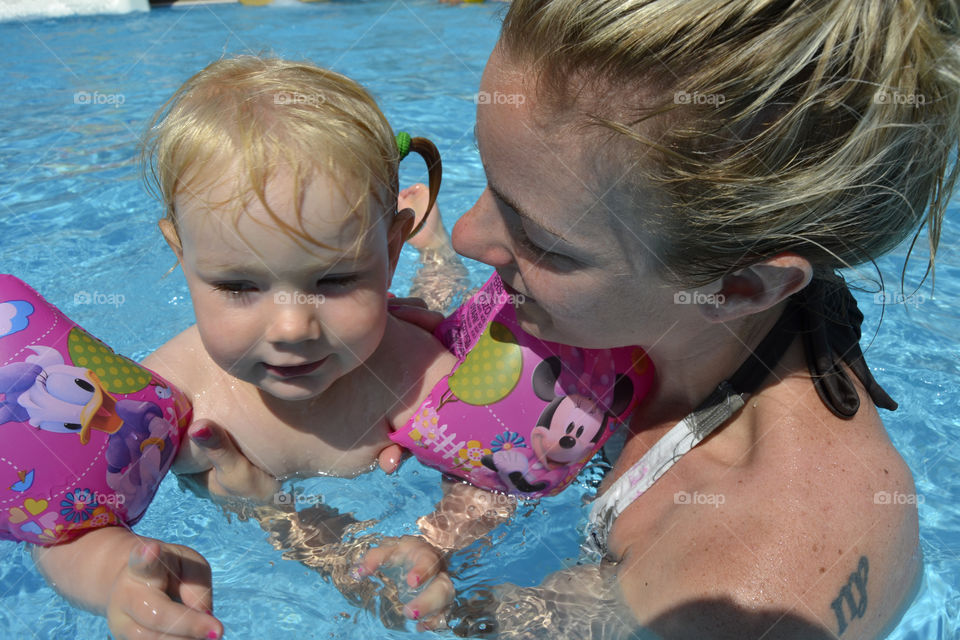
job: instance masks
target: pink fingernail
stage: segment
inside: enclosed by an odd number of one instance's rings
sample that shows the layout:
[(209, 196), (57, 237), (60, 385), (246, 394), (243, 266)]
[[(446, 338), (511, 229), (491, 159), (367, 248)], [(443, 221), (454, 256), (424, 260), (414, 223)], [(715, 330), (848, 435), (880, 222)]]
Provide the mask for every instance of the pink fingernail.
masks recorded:
[(219, 632), (215, 630), (209, 631), (206, 637), (210, 640), (217, 640), (220, 636)]
[(190, 435), (191, 438), (198, 441), (205, 441), (211, 438), (213, 434), (211, 429), (207, 426), (203, 426), (194, 430)]
[(412, 612), (412, 619), (416, 620), (419, 618), (420, 614), (419, 610), (418, 609), (414, 609)]
[(418, 586), (421, 584), (421, 579), (420, 575), (416, 575), (414, 576), (415, 580), (415, 585)]

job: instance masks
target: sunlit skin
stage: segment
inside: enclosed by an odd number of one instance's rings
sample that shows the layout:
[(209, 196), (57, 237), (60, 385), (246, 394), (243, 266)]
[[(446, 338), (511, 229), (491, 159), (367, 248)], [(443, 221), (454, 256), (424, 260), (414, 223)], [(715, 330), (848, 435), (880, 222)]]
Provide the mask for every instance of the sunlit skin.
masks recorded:
[[(259, 200), (248, 201), (243, 211), (233, 215), (185, 193), (178, 200), (179, 235), (182, 242), (181, 264), (190, 289), (201, 339), (211, 359), (225, 371), (278, 400), (295, 401), (316, 397), (371, 356), (384, 336), (388, 315), (385, 302), (392, 271), (387, 248), (389, 221), (375, 211), (365, 212), (377, 221), (366, 229), (358, 213), (350, 213), (350, 203), (331, 179), (319, 175), (304, 191), (302, 202), (307, 233), (317, 244), (296, 242), (272, 221)], [(293, 203), (289, 201), (288, 180), (273, 180), (267, 193), (277, 201), (275, 209), (292, 219)], [(231, 197), (229, 183), (221, 182), (203, 196), (216, 203)]]
[[(745, 629), (752, 610), (787, 612), (820, 629), (837, 628), (832, 604), (863, 556), (869, 556), (871, 605), (864, 616), (846, 629), (843, 637), (874, 638), (905, 603), (918, 569), (916, 510), (911, 507), (878, 507), (873, 500), (875, 490), (913, 492), (911, 475), (890, 441), (869, 398), (861, 388), (861, 409), (853, 419), (842, 422), (825, 407), (811, 385), (801, 342), (795, 341), (765, 384), (718, 432), (685, 456), (614, 522), (609, 539), (622, 600), (638, 624), (650, 625), (671, 637), (706, 637), (704, 629)], [(661, 194), (641, 185), (630, 195), (622, 179), (632, 164), (611, 148), (610, 138), (568, 112), (559, 113), (538, 101), (534, 73), (511, 60), (499, 46), (488, 61), (479, 89), (493, 95), (523, 95), (523, 101), (478, 104), (476, 135), (489, 186), (457, 223), (451, 236), (457, 252), (493, 266), (513, 290), (530, 297), (517, 311), (525, 330), (545, 338), (582, 346), (644, 345), (657, 367), (658, 385), (633, 420), (632, 433), (607, 482), (619, 477), (663, 435), (738, 367), (775, 322), (787, 297), (810, 281), (811, 267), (802, 257), (783, 253), (702, 288), (700, 292), (724, 294), (721, 306), (676, 304), (673, 295), (684, 288), (668, 283), (651, 226)], [(573, 108), (597, 113), (616, 107), (617, 91), (585, 91)], [(723, 509), (710, 505), (677, 504), (675, 493), (724, 495)], [(681, 607), (699, 602), (723, 603), (723, 609)], [(578, 570), (572, 570), (561, 580), (578, 580)]]
[[(235, 198), (235, 188), (244, 173), (228, 167), (215, 177), (193, 175), (176, 198), (177, 227), (165, 220), (160, 227), (179, 260), (191, 292), (197, 322), (143, 361), (178, 387), (193, 401), (193, 419), (172, 468), (180, 474), (195, 474), (212, 492), (272, 501), (278, 478), (324, 474), (349, 477), (369, 470), (393, 448), (389, 431), (406, 423), (433, 385), (452, 368), (456, 358), (425, 330), (387, 314), (387, 292), (403, 242), (412, 227), (412, 212), (370, 207), (365, 220), (350, 208), (357, 195), (340, 192), (341, 181), (318, 173), (298, 191), (289, 175), (279, 168), (265, 186), (265, 204), (255, 197)], [(92, 531), (73, 544), (43, 551), (36, 560), (51, 581), (64, 585), (64, 594), (82, 607), (104, 614), (117, 637), (158, 637), (148, 630), (164, 631), (164, 637), (222, 637), (222, 624), (211, 615), (211, 571), (203, 558), (189, 548), (141, 538), (121, 526)], [(412, 585), (427, 581), (444, 567), (435, 549), (423, 542), (412, 546), (418, 560), (407, 565), (407, 581)], [(442, 574), (403, 610), (409, 616), (452, 598), (453, 586)], [(267, 205), (283, 223), (301, 228), (307, 238), (295, 238), (268, 215)]]
[[(457, 253), (494, 266), (506, 284), (524, 296), (517, 312), (524, 329), (535, 335), (562, 343), (595, 348), (642, 344), (660, 370), (660, 394), (675, 400), (678, 412), (704, 398), (715, 383), (693, 379), (685, 364), (744, 359), (751, 342), (759, 341), (776, 319), (780, 308), (718, 324), (689, 305), (674, 304), (674, 295), (684, 288), (666, 281), (662, 274), (670, 271), (657, 256), (657, 241), (643, 221), (654, 213), (662, 197), (651, 188), (631, 192), (624, 181), (624, 171), (595, 155), (597, 130), (540, 107), (521, 68), (505, 63), (498, 48), (492, 55), (481, 81), (480, 92), (525, 96), (521, 103), (478, 104), (476, 135), (488, 183), (475, 205), (458, 220), (451, 235)], [(731, 333), (741, 333), (744, 342), (729, 340)], [(732, 374), (731, 361), (721, 373)]]
[[(390, 428), (404, 424), (432, 379), (448, 371), (453, 359), (428, 333), (391, 317), (387, 311), (387, 290), (412, 217), (372, 208), (364, 216), (350, 208), (357, 195), (342, 192), (337, 179), (318, 174), (297, 194), (291, 177), (279, 170), (265, 187), (266, 203), (284, 223), (302, 229), (308, 239), (296, 238), (277, 224), (257, 197), (235, 198), (236, 177), (229, 172), (213, 182), (199, 177), (176, 197), (177, 227), (164, 223), (164, 233), (179, 258), (193, 299), (197, 324), (151, 355), (152, 365), (194, 396), (195, 417), (212, 419), (226, 428), (249, 459), (273, 476), (328, 474), (351, 475), (367, 470), (387, 444)], [(192, 440), (178, 457), (174, 470), (193, 473), (203, 457)], [(302, 222), (296, 216), (297, 203), (302, 213)]]

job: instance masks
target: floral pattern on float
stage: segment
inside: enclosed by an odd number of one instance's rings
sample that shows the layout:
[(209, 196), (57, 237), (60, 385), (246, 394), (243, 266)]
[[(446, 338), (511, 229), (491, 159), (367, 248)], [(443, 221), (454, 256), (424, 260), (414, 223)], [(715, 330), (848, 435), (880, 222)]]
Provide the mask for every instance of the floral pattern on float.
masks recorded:
[(131, 526), (141, 517), (173, 461), (191, 417), (191, 405), (185, 396), (161, 377), (113, 351), (85, 331), (18, 278), (0, 274), (0, 427), (3, 437), (0, 452), (0, 538), (47, 545), (69, 541), (91, 528), (124, 523)]

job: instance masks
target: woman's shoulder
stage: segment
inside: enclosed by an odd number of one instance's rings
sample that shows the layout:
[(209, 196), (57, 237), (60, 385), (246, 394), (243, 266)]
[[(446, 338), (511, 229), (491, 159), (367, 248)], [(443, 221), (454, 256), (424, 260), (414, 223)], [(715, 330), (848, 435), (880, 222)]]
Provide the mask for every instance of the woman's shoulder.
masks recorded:
[[(688, 454), (648, 492), (659, 522), (646, 522), (641, 499), (623, 524), (631, 532), (619, 537), (625, 563), (621, 575), (624, 592), (642, 622), (660, 630), (678, 628), (707, 637), (749, 637), (750, 631), (775, 629), (767, 638), (876, 637), (904, 604), (919, 569), (916, 499), (911, 474), (888, 437), (874, 407), (865, 405), (850, 421), (837, 418), (823, 405), (809, 381), (800, 375), (787, 377), (757, 394), (729, 427)], [(667, 589), (639, 597), (656, 583)], [(673, 632), (664, 637), (687, 637)]]

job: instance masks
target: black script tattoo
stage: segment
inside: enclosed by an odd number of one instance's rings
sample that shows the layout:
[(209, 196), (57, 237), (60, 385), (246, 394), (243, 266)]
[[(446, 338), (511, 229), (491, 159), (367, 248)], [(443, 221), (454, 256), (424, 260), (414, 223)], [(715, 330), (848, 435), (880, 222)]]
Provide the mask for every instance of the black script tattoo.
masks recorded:
[(856, 572), (851, 573), (847, 584), (842, 587), (838, 596), (831, 604), (837, 618), (838, 628), (838, 635), (842, 634), (848, 625), (844, 610), (843, 604), (846, 603), (849, 610), (849, 618), (851, 622), (855, 619), (863, 617), (867, 607), (867, 593), (866, 588), (869, 565), (866, 556), (861, 556)]

